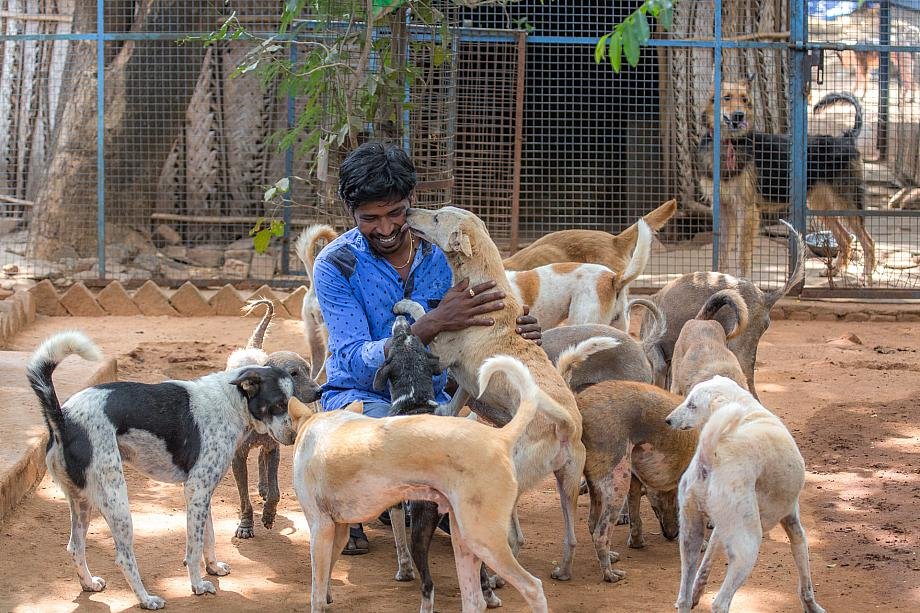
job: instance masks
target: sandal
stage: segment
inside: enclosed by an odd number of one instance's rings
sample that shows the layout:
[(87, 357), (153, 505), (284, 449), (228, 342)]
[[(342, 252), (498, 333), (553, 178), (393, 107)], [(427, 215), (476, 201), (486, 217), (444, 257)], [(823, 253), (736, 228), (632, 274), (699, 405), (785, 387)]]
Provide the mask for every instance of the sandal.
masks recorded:
[(347, 543), (341, 555), (361, 555), (369, 553), (369, 543), (361, 524), (349, 527), (349, 538)]

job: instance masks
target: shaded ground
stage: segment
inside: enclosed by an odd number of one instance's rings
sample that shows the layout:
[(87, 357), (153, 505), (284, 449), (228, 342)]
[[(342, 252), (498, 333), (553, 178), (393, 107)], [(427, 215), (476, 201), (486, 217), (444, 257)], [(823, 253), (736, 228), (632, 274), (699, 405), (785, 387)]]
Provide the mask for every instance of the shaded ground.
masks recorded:
[[(809, 472), (801, 505), (811, 545), (813, 572), (819, 601), (830, 611), (920, 610), (920, 421), (920, 343), (912, 323), (834, 323), (781, 321), (775, 323), (761, 344), (758, 377), (760, 397), (786, 421), (803, 451)], [(129, 477), (138, 561), (148, 590), (167, 599), (169, 610), (216, 608), (226, 611), (309, 609), (309, 536), (290, 484), (291, 448), (286, 448), (281, 464), (282, 501), (274, 530), (268, 532), (259, 523), (255, 540), (235, 540), (237, 497), (231, 474), (226, 476), (213, 499), (219, 556), (233, 567), (231, 575), (216, 579), (217, 596), (191, 596), (183, 563), (185, 531), (184, 501), (180, 487), (156, 483), (131, 472)], [(94, 518), (89, 535), (88, 558), (92, 571), (109, 581), (104, 593), (82, 593), (65, 550), (69, 532), (67, 504), (48, 476), (0, 529), (0, 611), (121, 611), (137, 605), (114, 561), (113, 544), (103, 520)], [(520, 510), (527, 541), (521, 556), (523, 565), (542, 579), (553, 611), (672, 611), (679, 574), (678, 547), (659, 536), (653, 516), (644, 508), (649, 546), (643, 550), (627, 550), (625, 526), (614, 529), (612, 542), (624, 557), (619, 566), (630, 574), (616, 585), (601, 583), (586, 528), (587, 498), (580, 499), (577, 532), (579, 542), (572, 582), (554, 582), (548, 575), (561, 550), (562, 521), (553, 484), (548, 481), (525, 497)], [(192, 377), (221, 367), (231, 348), (245, 341), (255, 321), (230, 318), (189, 319), (163, 318), (44, 319), (18, 337), (12, 349), (31, 350), (50, 332), (75, 326), (87, 330), (109, 355), (119, 355), (122, 376), (148, 381), (171, 377)], [(375, 522), (369, 525), (370, 555), (341, 559), (333, 574), (334, 610), (407, 611), (418, 606), (417, 583), (395, 583), (395, 559), (390, 532)], [(734, 611), (798, 611), (794, 570), (785, 536), (777, 529), (766, 537), (755, 572), (736, 598)], [(460, 610), (449, 540), (439, 533), (435, 538), (432, 557), (440, 611)], [(285, 321), (269, 332), (266, 349), (303, 349), (298, 322)], [(509, 587), (499, 592), (507, 611), (523, 610), (521, 597)], [(710, 604), (724, 567), (718, 562), (703, 606)], [(834, 340), (854, 332), (864, 344)]]

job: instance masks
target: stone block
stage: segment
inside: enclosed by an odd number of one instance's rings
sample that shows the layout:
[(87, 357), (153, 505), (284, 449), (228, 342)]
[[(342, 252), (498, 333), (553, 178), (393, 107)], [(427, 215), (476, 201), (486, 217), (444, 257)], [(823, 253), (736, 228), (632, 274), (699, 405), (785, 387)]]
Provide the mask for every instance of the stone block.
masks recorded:
[(225, 259), (221, 272), (221, 276), (226, 279), (242, 279), (246, 278), (249, 272), (250, 264), (244, 261), (235, 259)]
[(214, 314), (214, 310), (195, 285), (190, 282), (186, 281), (169, 299), (170, 304), (183, 316), (206, 316)]
[(869, 315), (864, 312), (851, 312), (846, 314), (843, 318), (844, 321), (849, 322), (865, 322), (869, 320)]
[(301, 317), (303, 301), (308, 291), (305, 286), (300, 286), (288, 296), (282, 300), (282, 302), (291, 317), (296, 319)]
[(254, 253), (250, 262), (249, 277), (253, 279), (266, 280), (273, 278), (275, 270), (275, 256), (268, 254), (264, 254)]
[(239, 316), (245, 303), (236, 290), (232, 285), (226, 284), (212, 296), (209, 303), (213, 307), (215, 315), (230, 316)]
[(897, 322), (897, 316), (893, 314), (871, 314), (870, 317), (870, 321), (877, 322)]
[(170, 226), (165, 224), (158, 225), (153, 234), (153, 242), (158, 247), (162, 247), (168, 245), (176, 245), (182, 242), (181, 236), (179, 232)]
[(838, 321), (838, 315), (831, 311), (820, 310), (815, 314), (814, 319), (817, 321), (834, 322)]
[(215, 246), (200, 246), (189, 248), (187, 252), (187, 258), (192, 263), (199, 266), (212, 268), (221, 266), (225, 255), (223, 249)]
[(105, 312), (102, 307), (98, 304), (90, 291), (81, 282), (77, 282), (68, 289), (60, 298), (60, 303), (67, 311), (72, 316), (88, 317), (103, 316)]
[(908, 322), (916, 322), (920, 321), (920, 314), (916, 313), (899, 313), (897, 316), (897, 321)]
[(814, 319), (814, 315), (806, 310), (795, 310), (787, 313), (787, 319), (797, 321), (810, 321)]
[(18, 290), (14, 295), (12, 299), (21, 302), (23, 306), (23, 310), (25, 317), (25, 322), (27, 326), (35, 321), (36, 313), (35, 301), (31, 293), (27, 291)]
[[(289, 313), (282, 302), (269, 286), (263, 285), (251, 294), (247, 300), (247, 302), (260, 299), (266, 299), (271, 300), (275, 308), (275, 317), (289, 318), (291, 317)], [(258, 316), (254, 313), (251, 313), (250, 316)]]
[(147, 253), (143, 253), (136, 256), (133, 260), (132, 265), (136, 268), (142, 269), (154, 273), (158, 271), (160, 267), (160, 258), (155, 254)]
[(173, 307), (154, 282), (149, 280), (136, 290), (132, 298), (133, 301), (144, 315), (151, 316), (177, 316), (178, 312)]
[(141, 311), (133, 301), (119, 281), (113, 281), (103, 288), (96, 297), (97, 302), (109, 315), (126, 316), (140, 315)]
[(32, 297), (35, 303), (35, 309), (38, 314), (50, 316), (64, 316), (68, 315), (67, 311), (60, 303), (57, 291), (52, 283), (49, 279), (44, 279), (28, 290)]
[(242, 261), (248, 263), (251, 261), (254, 251), (251, 249), (228, 249), (224, 251), (224, 258), (228, 260), (233, 259)]

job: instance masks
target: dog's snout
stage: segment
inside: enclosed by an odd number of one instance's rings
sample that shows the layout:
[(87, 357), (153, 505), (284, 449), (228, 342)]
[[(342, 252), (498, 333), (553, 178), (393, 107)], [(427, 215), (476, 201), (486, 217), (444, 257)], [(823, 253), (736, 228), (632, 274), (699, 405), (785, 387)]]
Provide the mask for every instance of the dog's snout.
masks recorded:
[(732, 123), (737, 124), (742, 123), (745, 119), (745, 113), (742, 111), (735, 111), (730, 116)]

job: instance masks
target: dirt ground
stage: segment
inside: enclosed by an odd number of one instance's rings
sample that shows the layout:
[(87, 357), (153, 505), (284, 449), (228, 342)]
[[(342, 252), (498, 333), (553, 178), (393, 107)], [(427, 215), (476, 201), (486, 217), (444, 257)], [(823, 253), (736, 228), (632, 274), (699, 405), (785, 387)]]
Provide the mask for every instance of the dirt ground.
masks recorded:
[[(787, 422), (805, 457), (809, 475), (801, 503), (811, 548), (812, 568), (818, 599), (829, 611), (920, 610), (920, 406), (920, 344), (914, 323), (837, 323), (778, 321), (762, 340), (757, 378), (761, 399)], [(302, 611), (309, 609), (309, 535), (291, 487), (291, 448), (284, 449), (281, 470), (282, 500), (274, 530), (268, 531), (258, 524), (254, 540), (234, 539), (238, 502), (232, 475), (226, 475), (213, 499), (219, 558), (231, 564), (232, 574), (214, 580), (217, 595), (192, 596), (182, 562), (186, 532), (182, 487), (154, 482), (128, 471), (138, 562), (148, 590), (168, 600), (169, 611), (194, 609)], [(587, 498), (580, 499), (577, 529), (579, 541), (572, 582), (554, 582), (548, 574), (561, 552), (562, 519), (553, 483), (549, 480), (524, 497), (519, 509), (527, 541), (521, 554), (522, 565), (542, 579), (553, 611), (672, 611), (679, 578), (678, 545), (663, 539), (646, 504), (643, 510), (649, 545), (643, 550), (626, 549), (627, 527), (616, 527), (611, 541), (623, 556), (618, 566), (629, 574), (617, 584), (602, 583), (586, 527)], [(109, 582), (103, 593), (82, 593), (65, 549), (69, 533), (67, 503), (48, 476), (0, 528), (0, 611), (119, 611), (136, 607), (135, 599), (114, 563), (113, 543), (103, 519), (95, 517), (89, 532), (88, 558), (92, 571)], [(144, 318), (44, 318), (17, 338), (12, 349), (31, 350), (49, 333), (74, 326), (86, 330), (109, 355), (118, 355), (122, 377), (152, 382), (167, 377), (188, 378), (221, 368), (227, 353), (249, 335), (253, 321), (230, 318), (188, 319)], [(418, 607), (418, 583), (396, 583), (392, 536), (379, 522), (369, 524), (370, 555), (341, 558), (333, 573), (334, 610), (408, 611)], [(734, 611), (798, 611), (795, 574), (785, 534), (778, 528), (766, 535), (754, 573), (736, 597)], [(459, 610), (458, 590), (448, 537), (438, 533), (433, 544), (432, 561), (439, 611)], [(271, 331), (265, 348), (303, 350), (298, 321), (284, 321)], [(523, 601), (511, 587), (498, 591), (507, 611), (523, 610)], [(707, 610), (725, 569), (718, 561), (702, 607)], [(838, 339), (854, 333), (862, 344)], [(261, 505), (250, 480), (257, 516)]]

